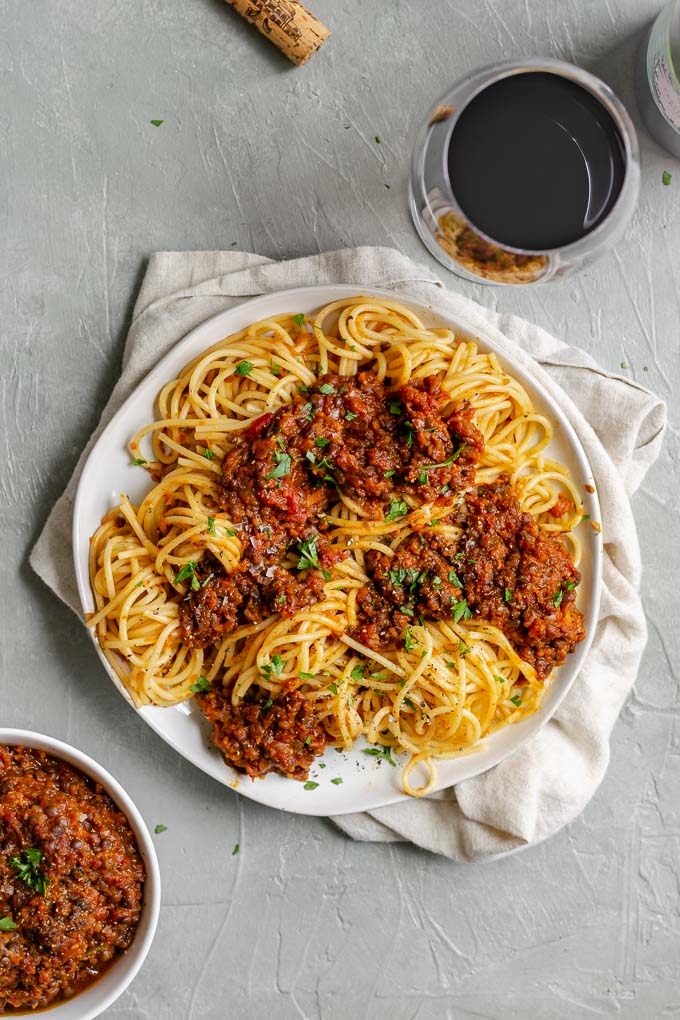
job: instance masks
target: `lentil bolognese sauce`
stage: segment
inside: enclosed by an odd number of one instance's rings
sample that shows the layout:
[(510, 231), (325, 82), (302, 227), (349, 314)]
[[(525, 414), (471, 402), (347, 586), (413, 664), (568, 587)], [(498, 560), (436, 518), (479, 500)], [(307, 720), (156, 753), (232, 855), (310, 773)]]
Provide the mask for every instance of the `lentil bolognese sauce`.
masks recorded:
[(0, 746), (0, 1013), (40, 1009), (76, 995), (98, 978), (132, 942), (141, 915), (144, 871), (133, 833), (125, 816), (99, 786), (70, 765), (43, 752), (27, 748)]
[[(193, 694), (213, 727), (213, 740), (230, 764), (254, 778), (272, 771), (301, 780), (327, 744), (348, 749), (362, 733), (370, 743), (411, 752), (402, 780), (408, 793), (423, 794), (434, 785), (434, 759), (459, 753), (499, 726), (535, 711), (549, 676), (584, 636), (583, 616), (576, 606), (579, 542), (572, 530), (581, 519), (580, 497), (565, 467), (548, 460), (543, 452), (551, 437), (550, 421), (535, 412), (523, 387), (504, 372), (495, 358), (444, 329), (428, 329), (403, 304), (357, 298), (329, 305), (314, 318), (286, 315), (252, 325), (194, 360), (159, 396), (159, 417), (132, 440), (133, 455), (150, 434), (153, 454), (134, 461), (148, 468), (156, 485), (137, 508), (126, 499), (107, 515), (91, 543), (91, 579), (97, 609), (90, 620), (105, 654), (138, 703), (173, 704)], [(429, 769), (429, 781), (415, 788), (409, 774), (422, 761)]]

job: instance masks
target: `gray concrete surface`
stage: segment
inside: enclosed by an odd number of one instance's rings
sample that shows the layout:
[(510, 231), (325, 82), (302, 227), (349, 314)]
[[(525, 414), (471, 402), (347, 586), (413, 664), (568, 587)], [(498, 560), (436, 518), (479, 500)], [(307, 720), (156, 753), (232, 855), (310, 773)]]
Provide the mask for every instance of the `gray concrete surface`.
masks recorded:
[[(582, 817), (546, 845), (498, 862), (460, 867), (410, 848), (352, 844), (325, 822), (288, 816), (243, 801), (181, 760), (139, 721), (110, 684), (79, 622), (30, 574), (26, 554), (69, 475), (118, 373), (129, 314), (147, 255), (154, 250), (241, 247), (279, 258), (362, 243), (391, 244), (432, 265), (408, 221), (405, 193), (410, 144), (418, 118), (449, 81), (476, 65), (530, 52), (564, 57), (599, 72), (630, 104), (636, 41), (660, 4), (653, 0), (313, 0), (313, 7), (334, 29), (332, 40), (305, 68), (293, 69), (218, 0), (3, 0), (0, 39), (0, 327), (2, 334), (2, 575), (0, 721), (48, 731), (97, 756), (128, 787), (150, 822), (169, 826), (156, 840), (165, 883), (159, 934), (143, 972), (107, 1015), (118, 1020), (254, 1020), (502, 1018), (680, 1017), (680, 745), (677, 494), (680, 423), (676, 395), (680, 377), (680, 166), (642, 134), (644, 166), (640, 206), (624, 243), (606, 260), (576, 279), (526, 293), (488, 289), (446, 280), (489, 306), (522, 314), (639, 380), (670, 401), (671, 424), (664, 452), (635, 501), (645, 564), (644, 595), (651, 636), (638, 683), (614, 733), (608, 776)], [(662, 169), (673, 171), (672, 186), (661, 186)]]

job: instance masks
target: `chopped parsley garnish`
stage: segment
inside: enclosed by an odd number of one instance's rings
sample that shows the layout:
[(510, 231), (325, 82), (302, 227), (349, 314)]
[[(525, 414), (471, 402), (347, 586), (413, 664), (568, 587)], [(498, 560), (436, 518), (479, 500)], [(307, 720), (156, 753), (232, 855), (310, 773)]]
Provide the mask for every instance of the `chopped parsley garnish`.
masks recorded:
[(504, 594), (504, 602), (507, 603), (511, 602), (513, 597), (511, 590), (507, 587), (505, 587)]
[(329, 445), (331, 439), (324, 437), (316, 437), (315, 440), (315, 445), (320, 448), (323, 448)]
[(192, 590), (196, 591), (200, 589), (200, 584), (198, 578), (195, 577), (195, 571), (197, 568), (197, 563), (194, 561), (190, 561), (184, 565), (176, 575), (173, 581), (174, 584), (190, 580)]
[(162, 119), (152, 119), (151, 121), (150, 119), (150, 124), (156, 127), (160, 127), (164, 124), (164, 120)]
[(240, 844), (236, 843), (233, 848), (232, 851), (232, 856), (238, 855), (240, 851)]
[(662, 174), (662, 182), (664, 186), (669, 186), (672, 180), (672, 175), (668, 170), (664, 170)]
[(403, 410), (403, 406), (401, 402), (395, 401), (390, 403), (389, 411), (393, 415), (397, 416), (401, 415)]
[(522, 703), (522, 701), (519, 695), (516, 695), (509, 699), (516, 707), (519, 707)]
[(308, 450), (305, 455), (306, 460), (308, 460), (312, 464), (316, 464), (316, 456), (313, 450)]
[(215, 526), (215, 516), (208, 516), (207, 521), (207, 528), (208, 532), (212, 535), (216, 535)]
[(303, 789), (306, 791), (312, 791), (318, 788), (319, 784), (316, 782), (310, 780), (310, 781), (305, 782)]
[(166, 831), (167, 831), (168, 827), (165, 825), (161, 823), (159, 823), (154, 827), (154, 831), (156, 834), (160, 834)]
[[(283, 669), (285, 663), (282, 657), (278, 652), (271, 659), (268, 665), (261, 667), (261, 671), (267, 679), (271, 679), (272, 675), (279, 676)], [(264, 707), (268, 707), (266, 703)]]
[(264, 702), (262, 706), (264, 710), (267, 710), (272, 707), (273, 703), (273, 699), (270, 697)]
[(305, 319), (305, 313), (299, 313), (295, 315), (294, 314), (293, 318), (298, 327), (302, 327)]
[(133, 465), (138, 466), (142, 466), (146, 464), (147, 462), (144, 458), (138, 457), (133, 460)]
[(324, 569), (322, 572), (325, 581), (328, 582), (331, 580), (331, 574), (330, 570)]
[(494, 681), (495, 679), (498, 683), (503, 684), (505, 683), (505, 678), (499, 675), (494, 675)]
[(426, 471), (423, 469), (420, 473), (417, 480), (419, 485), (423, 485), (427, 484), (428, 480)]
[(342, 785), (344, 780), (340, 777), (336, 777), (330, 780), (335, 785)]
[(439, 589), (443, 583), (441, 578), (437, 575), (435, 575), (435, 576), (432, 580), (432, 587), (436, 589)]
[(459, 639), (458, 644), (458, 651), (460, 656), (463, 657), (470, 653), (472, 649), (471, 646), (467, 646), (463, 644), (462, 640)]
[(233, 537), (237, 534), (236, 533), (233, 529), (229, 528), (225, 529), (225, 534), (229, 537)]
[(396, 767), (396, 763), (392, 757), (392, 748), (389, 746), (377, 745), (379, 746), (368, 748), (364, 748), (363, 753), (370, 756), (383, 758), (388, 761), (391, 766)]
[(431, 471), (440, 468), (444, 468), (450, 466), (460, 455), (467, 445), (465, 441), (454, 453), (453, 455), (443, 462), (433, 464), (423, 465), (423, 471)]
[(282, 370), (280, 366), (274, 363), (272, 359), (270, 359), (269, 366), (272, 373), (275, 377), (280, 377)]
[(335, 393), (335, 388), (332, 384), (326, 383), (319, 386), (319, 392), (324, 395), (330, 395)]
[(277, 604), (286, 604), (287, 600), (287, 595), (286, 597), (285, 593), (280, 593), (276, 600)]
[(454, 584), (458, 588), (462, 589), (463, 585), (455, 570), (451, 570), (448, 575), (448, 579), (450, 583)]
[(407, 446), (412, 446), (414, 441), (415, 428), (411, 422), (404, 422), (404, 429), (406, 434), (405, 438)]
[(414, 615), (414, 610), (407, 605), (403, 605), (399, 607), (399, 611), (404, 614), (413, 617)]
[(337, 695), (338, 691), (337, 685), (335, 683), (331, 683), (328, 687), (328, 689), (333, 695)]
[(390, 478), (394, 476), (395, 472), (395, 470), (388, 470), (383, 473), (383, 477), (386, 478)]
[(303, 415), (307, 421), (312, 422), (315, 412), (314, 408), (312, 403), (308, 402), (303, 405), (301, 409)]
[(417, 641), (414, 640), (410, 628), (406, 628), (404, 644), (405, 650), (408, 652), (412, 651), (417, 645)]
[(472, 613), (467, 604), (466, 598), (456, 603), (453, 608), (453, 622), (458, 623), (462, 619), (466, 620), (471, 618)]
[(17, 877), (30, 888), (44, 896), (45, 896), (49, 879), (39, 870), (43, 855), (41, 851), (35, 847), (22, 851), (20, 855), (14, 855), (9, 858), (9, 864), (17, 873)]
[(291, 471), (291, 458), (289, 454), (278, 451), (274, 453), (275, 468), (264, 477), (278, 479), (285, 477)]
[(352, 669), (350, 676), (352, 680), (358, 683), (363, 680), (365, 670), (364, 666), (358, 665)]
[(310, 679), (314, 679), (316, 675), (315, 673), (307, 672), (298, 672), (298, 678), (302, 680)]
[(589, 514), (583, 514), (580, 519), (579, 523), (586, 521), (591, 519), (591, 515)]
[(215, 455), (213, 451), (206, 447), (203, 452), (203, 454), (206, 459), (210, 461), (214, 458)]
[(317, 547), (318, 539), (316, 535), (309, 539), (296, 544), (300, 555), (297, 565), (297, 570), (315, 569), (319, 569), (318, 551)]
[(305, 746), (309, 746), (311, 743), (311, 737), (312, 736), (308, 735), (303, 742), (304, 747)]
[(433, 527), (437, 526), (440, 522), (438, 518), (434, 518), (429, 522), (428, 527)]
[(8, 916), (4, 916), (6, 917), (0, 919), (0, 931), (5, 932), (13, 931), (17, 928), (17, 924)]
[(197, 681), (190, 686), (190, 690), (194, 693), (202, 693), (210, 689), (211, 689), (211, 682), (204, 676), (200, 676)]
[(246, 360), (242, 360), (236, 365), (235, 370), (235, 374), (240, 376), (245, 377), (249, 376), (253, 369), (254, 365)]
[(276, 437), (276, 442), (278, 446), (281, 451), (285, 451), (286, 449), (285, 442), (282, 436), (281, 437), (280, 435)]
[(358, 417), (358, 414), (354, 412), (348, 411), (347, 411), (344, 416), (346, 421), (350, 422), (354, 420)]
[(404, 698), (404, 703), (410, 708), (414, 711), (416, 710), (416, 706), (415, 705), (411, 699), (407, 697)]
[(405, 515), (409, 512), (409, 507), (403, 500), (392, 499), (388, 508), (388, 512), (385, 516), (385, 521), (393, 521)]

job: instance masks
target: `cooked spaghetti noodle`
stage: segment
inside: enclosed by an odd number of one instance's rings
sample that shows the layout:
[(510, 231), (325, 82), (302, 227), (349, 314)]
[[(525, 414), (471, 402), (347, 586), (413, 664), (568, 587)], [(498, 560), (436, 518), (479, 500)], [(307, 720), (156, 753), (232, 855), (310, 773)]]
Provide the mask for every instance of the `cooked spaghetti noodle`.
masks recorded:
[[(573, 579), (551, 593), (553, 617), (578, 614), (573, 605), (581, 543), (573, 530), (583, 514), (580, 496), (566, 468), (545, 456), (553, 432), (549, 420), (535, 410), (525, 388), (504, 371), (494, 354), (479, 351), (476, 342), (456, 338), (450, 329), (426, 327), (411, 309), (396, 301), (359, 296), (330, 303), (313, 316), (283, 314), (251, 325), (202, 353), (159, 392), (157, 419), (141, 429), (130, 444), (133, 460), (146, 468), (155, 484), (137, 507), (123, 495), (91, 539), (90, 574), (96, 609), (88, 620), (108, 661), (137, 704), (175, 705), (198, 691), (215, 690), (228, 705), (270, 705), (287, 692), (296, 691), (330, 744), (349, 750), (361, 734), (389, 758), (391, 748), (410, 754), (401, 778), (406, 793), (424, 795), (436, 785), (435, 759), (452, 757), (475, 748), (483, 737), (536, 711), (545, 687), (546, 670), (535, 667), (508, 631), (469, 609), (455, 568), (438, 586), (454, 582), (451, 611), (437, 619), (421, 612), (406, 588), (402, 633), (396, 643), (370, 642), (361, 628), (367, 591), (378, 584), (375, 563), (394, 564), (409, 541), (434, 542), (444, 552), (462, 541), (461, 501), (470, 489), (495, 499), (494, 514), (509, 513), (498, 493), (503, 485), (536, 531), (535, 542), (567, 540)], [(266, 611), (261, 619), (236, 617), (231, 628), (204, 641), (187, 641), (186, 602), (200, 602), (200, 589), (237, 573), (256, 541), (225, 507), (224, 486), (230, 482), (232, 455), (252, 429), (275, 431), (276, 415), (314, 391), (317, 411), (334, 385), (319, 386), (319, 378), (361, 379), (364, 372), (389, 395), (407, 386), (435, 389), (444, 412), (466, 407), (482, 439), (470, 483), (453, 492), (447, 483), (432, 495), (438, 468), (450, 467), (468, 440), (442, 464), (418, 465), (428, 499), (418, 499), (415, 481), (379, 513), (332, 474), (324, 476), (327, 503), (320, 516), (326, 560), (316, 560), (316, 538), (281, 552), (282, 568), (294, 574), (305, 567), (316, 587), (295, 612)], [(280, 486), (284, 471), (303, 470), (284, 452), (275, 455), (267, 477)], [(316, 468), (327, 440), (316, 437), (319, 455), (307, 452), (307, 461)], [(384, 574), (395, 584), (413, 576), (405, 570)], [(421, 763), (427, 778), (418, 786), (414, 770)], [(411, 593), (425, 577), (416, 570)], [(301, 549), (315, 555), (296, 560)]]

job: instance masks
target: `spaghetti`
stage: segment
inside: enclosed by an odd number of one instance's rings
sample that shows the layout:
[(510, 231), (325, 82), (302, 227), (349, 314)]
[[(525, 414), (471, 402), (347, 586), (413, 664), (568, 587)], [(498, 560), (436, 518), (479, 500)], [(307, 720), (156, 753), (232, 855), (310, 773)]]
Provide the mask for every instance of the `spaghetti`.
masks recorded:
[[(468, 752), (485, 736), (536, 711), (551, 671), (583, 636), (582, 617), (574, 605), (581, 545), (573, 529), (582, 518), (581, 498), (566, 468), (545, 456), (553, 428), (495, 357), (445, 328), (426, 327), (411, 309), (396, 301), (357, 297), (334, 302), (311, 316), (284, 314), (254, 324), (220, 342), (190, 363), (158, 396), (158, 417), (135, 436), (130, 451), (155, 483), (138, 507), (123, 496), (91, 539), (90, 574), (96, 609), (88, 620), (107, 659), (137, 704), (175, 705), (196, 693), (228, 761), (256, 776), (272, 769), (301, 779), (326, 742), (348, 750), (361, 734), (391, 761), (391, 748), (411, 755), (401, 777), (406, 793), (424, 796), (436, 784), (436, 760)], [(425, 782), (417, 783), (417, 766), (426, 768)]]

